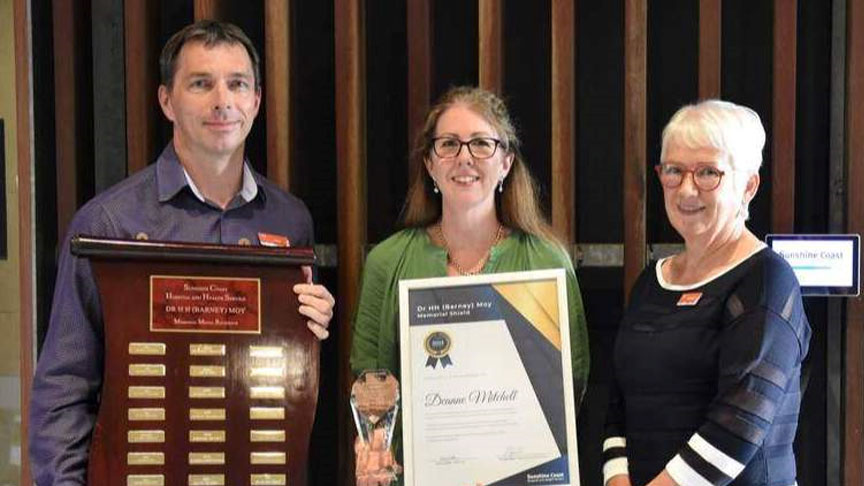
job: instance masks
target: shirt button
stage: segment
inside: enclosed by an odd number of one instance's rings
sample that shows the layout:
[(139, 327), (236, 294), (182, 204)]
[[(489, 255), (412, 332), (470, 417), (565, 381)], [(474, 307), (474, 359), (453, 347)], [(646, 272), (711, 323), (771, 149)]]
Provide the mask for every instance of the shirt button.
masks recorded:
[(247, 246), (251, 245), (251, 241), (247, 238), (244, 237), (239, 239), (238, 242), (239, 245)]
[(148, 240), (149, 238), (149, 236), (144, 232), (139, 232), (135, 235), (135, 239), (138, 240)]

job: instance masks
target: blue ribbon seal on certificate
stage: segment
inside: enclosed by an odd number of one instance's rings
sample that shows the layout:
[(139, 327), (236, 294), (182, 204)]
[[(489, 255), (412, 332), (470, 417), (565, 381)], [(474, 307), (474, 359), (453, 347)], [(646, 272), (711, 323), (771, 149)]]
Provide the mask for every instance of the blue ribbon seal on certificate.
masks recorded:
[(440, 331), (436, 331), (429, 334), (426, 338), (424, 344), (425, 350), (428, 356), (426, 367), (431, 367), (435, 369), (439, 359), (443, 368), (453, 364), (448, 354), (451, 346), (451, 338), (444, 332)]

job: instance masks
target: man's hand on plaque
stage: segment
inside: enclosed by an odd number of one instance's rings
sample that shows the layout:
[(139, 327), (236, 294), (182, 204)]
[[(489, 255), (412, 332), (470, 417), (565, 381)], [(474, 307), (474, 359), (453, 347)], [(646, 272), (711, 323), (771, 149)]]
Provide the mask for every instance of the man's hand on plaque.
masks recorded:
[(373, 431), (371, 440), (368, 445), (359, 437), (355, 440), (356, 486), (388, 486), (395, 479), (395, 475), (401, 468), (395, 461), (391, 451), (386, 445), (384, 428), (378, 428)]
[(297, 294), (300, 305), (299, 312), (308, 318), (307, 326), (320, 341), (329, 338), (328, 326), (333, 316), (333, 308), (335, 304), (335, 300), (329, 291), (322, 285), (313, 283), (311, 266), (302, 266), (303, 272), (306, 278), (306, 283), (302, 284), (297, 284), (293, 287), (293, 291)]

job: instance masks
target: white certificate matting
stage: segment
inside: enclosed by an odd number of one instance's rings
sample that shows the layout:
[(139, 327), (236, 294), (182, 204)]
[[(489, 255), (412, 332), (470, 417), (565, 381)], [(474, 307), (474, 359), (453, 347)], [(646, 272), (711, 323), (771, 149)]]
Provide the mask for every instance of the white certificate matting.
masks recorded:
[(405, 486), (448, 485), (522, 486), (579, 485), (579, 481), (565, 274), (562, 269), (503, 274), (400, 281), (400, 328)]

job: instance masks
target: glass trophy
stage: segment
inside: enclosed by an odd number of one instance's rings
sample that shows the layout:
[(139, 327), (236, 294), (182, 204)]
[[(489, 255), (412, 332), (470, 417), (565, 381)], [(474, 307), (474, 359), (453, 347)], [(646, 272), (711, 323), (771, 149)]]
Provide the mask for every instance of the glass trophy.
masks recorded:
[(360, 477), (375, 478), (385, 484), (394, 479), (402, 469), (394, 462), (391, 447), (399, 405), (399, 381), (387, 370), (364, 371), (352, 385), (350, 401), (352, 412), (359, 437), (363, 444), (358, 448), (357, 473), (358, 484), (366, 484)]

